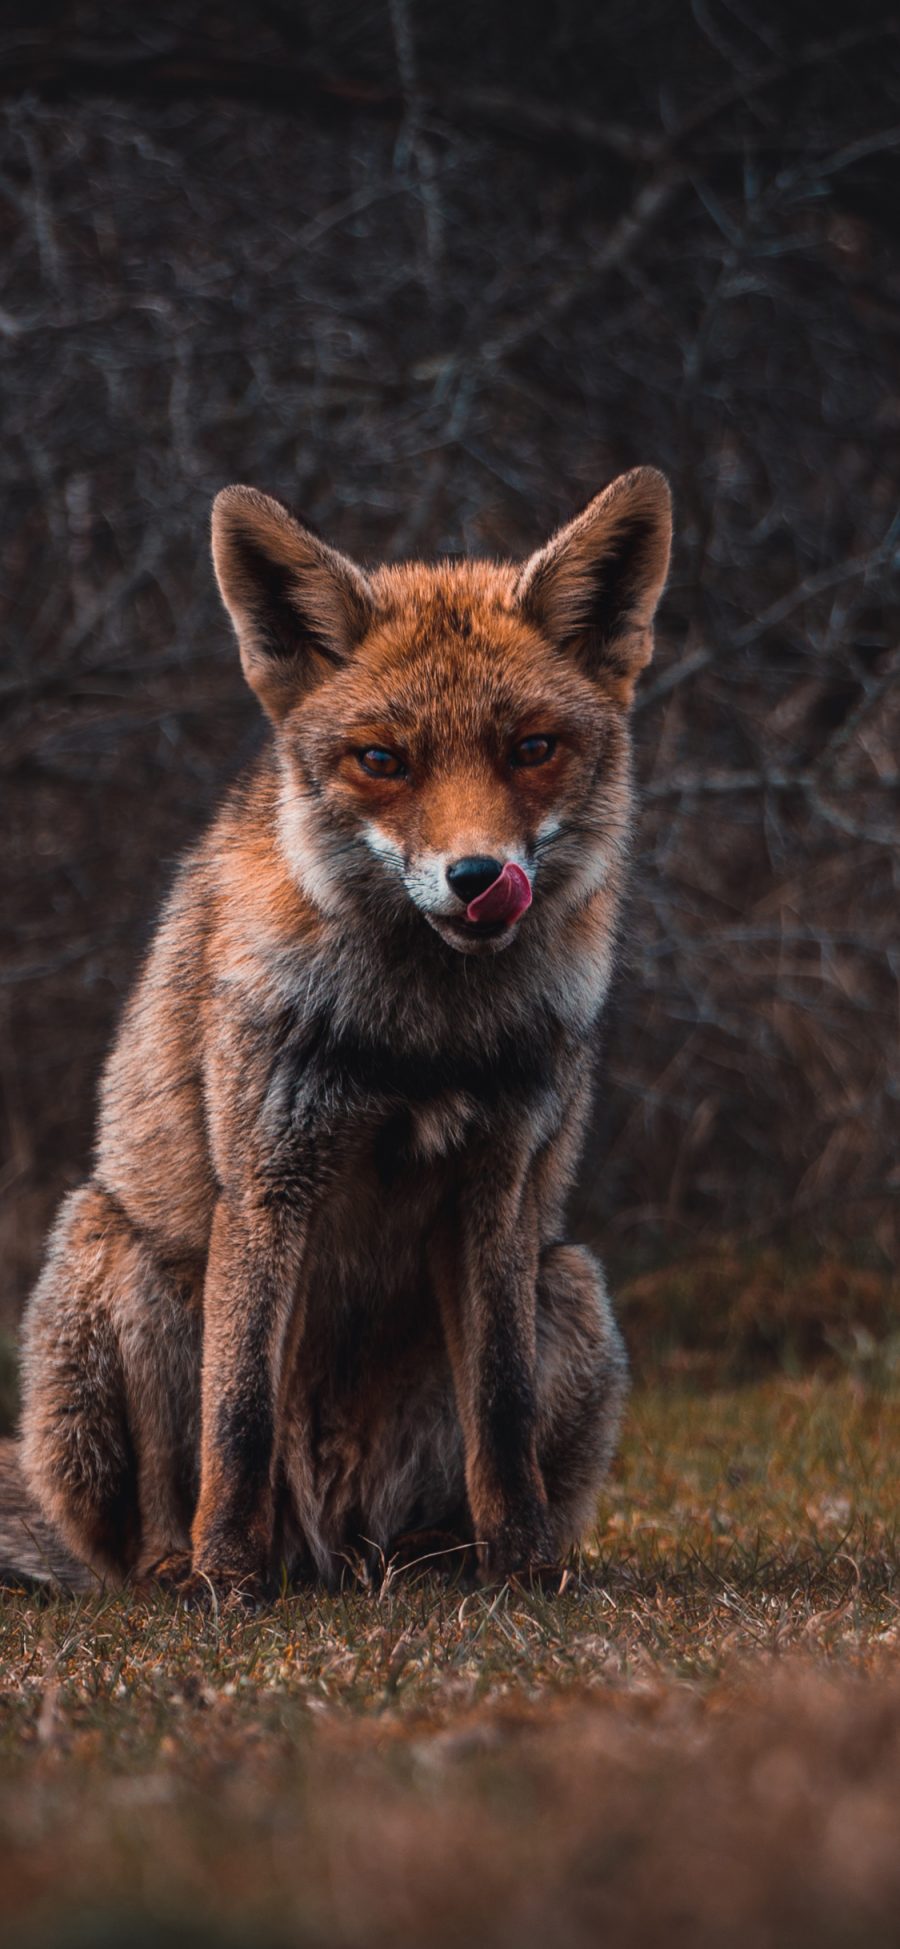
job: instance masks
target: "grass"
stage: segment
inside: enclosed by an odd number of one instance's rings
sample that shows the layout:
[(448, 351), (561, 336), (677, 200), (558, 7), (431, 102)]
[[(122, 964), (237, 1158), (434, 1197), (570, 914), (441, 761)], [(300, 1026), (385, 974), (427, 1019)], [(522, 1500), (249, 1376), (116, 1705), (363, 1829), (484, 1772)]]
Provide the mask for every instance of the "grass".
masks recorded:
[(642, 1387), (633, 1398), (621, 1460), (583, 1558), (560, 1591), (471, 1592), (422, 1568), (389, 1577), (381, 1593), (285, 1597), (266, 1613), (200, 1615), (122, 1595), (69, 1599), (3, 1595), (0, 1646), (0, 1882), (7, 1943), (118, 1944), (390, 1945), (656, 1943), (884, 1943), (900, 1941), (900, 1869), (896, 1809), (900, 1764), (897, 1570), (899, 1397), (890, 1385), (816, 1373), (733, 1388)]

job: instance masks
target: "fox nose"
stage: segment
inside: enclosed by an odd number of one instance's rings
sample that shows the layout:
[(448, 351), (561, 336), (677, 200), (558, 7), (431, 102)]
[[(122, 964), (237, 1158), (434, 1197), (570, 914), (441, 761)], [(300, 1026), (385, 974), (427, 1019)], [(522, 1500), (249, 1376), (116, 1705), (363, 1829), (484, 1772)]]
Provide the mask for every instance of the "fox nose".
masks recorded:
[(451, 864), (447, 869), (446, 878), (454, 894), (467, 906), (497, 880), (503, 870), (503, 862), (484, 856), (467, 856)]

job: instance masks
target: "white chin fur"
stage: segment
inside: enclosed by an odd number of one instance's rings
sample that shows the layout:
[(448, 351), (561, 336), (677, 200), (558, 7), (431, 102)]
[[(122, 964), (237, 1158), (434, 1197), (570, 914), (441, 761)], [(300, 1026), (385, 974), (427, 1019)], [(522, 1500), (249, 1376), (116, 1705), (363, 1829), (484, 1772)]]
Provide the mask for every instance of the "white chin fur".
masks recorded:
[(424, 916), (446, 945), (463, 954), (474, 955), (497, 954), (510, 945), (517, 932), (516, 924), (510, 925), (497, 935), (485, 937), (463, 935), (451, 926), (443, 916), (425, 912)]

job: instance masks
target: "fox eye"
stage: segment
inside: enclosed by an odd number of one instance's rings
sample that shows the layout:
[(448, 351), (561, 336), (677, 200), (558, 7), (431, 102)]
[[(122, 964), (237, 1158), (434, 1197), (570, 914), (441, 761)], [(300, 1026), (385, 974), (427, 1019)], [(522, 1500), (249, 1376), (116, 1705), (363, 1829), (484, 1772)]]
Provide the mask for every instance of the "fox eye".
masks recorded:
[(361, 766), (370, 776), (384, 778), (394, 778), (403, 774), (404, 768), (402, 761), (395, 753), (380, 747), (370, 747), (356, 753)]
[(552, 756), (556, 748), (556, 739), (550, 736), (535, 734), (522, 739), (514, 748), (511, 755), (511, 763), (518, 768), (531, 768), (547, 762)]

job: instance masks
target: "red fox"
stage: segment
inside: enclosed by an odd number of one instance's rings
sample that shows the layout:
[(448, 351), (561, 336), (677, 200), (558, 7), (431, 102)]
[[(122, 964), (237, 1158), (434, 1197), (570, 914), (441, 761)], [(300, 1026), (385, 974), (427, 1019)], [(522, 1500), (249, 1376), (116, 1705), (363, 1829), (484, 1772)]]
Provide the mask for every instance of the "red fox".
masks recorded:
[(387, 1562), (403, 1536), (440, 1529), (463, 1539), (490, 1579), (558, 1563), (585, 1531), (616, 1440), (627, 1369), (597, 1260), (565, 1238), (565, 1211), (590, 1103), (593, 1038), (610, 979), (632, 818), (629, 709), (668, 569), (672, 512), (664, 476), (646, 467), (620, 477), (522, 566), (470, 561), (361, 569), (264, 494), (240, 485), (219, 493), (211, 518), (214, 567), (248, 681), (270, 720), (270, 741), (180, 869), (105, 1069), (93, 1177), (63, 1204), (24, 1323), (21, 1461), (31, 1555), (4, 1530), (5, 1558), (58, 1569), (63, 1544), (78, 1575), (160, 1579), (180, 1588), (264, 1593), (274, 1577), (338, 1579), (349, 1556)]

